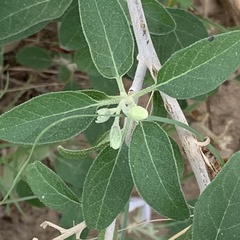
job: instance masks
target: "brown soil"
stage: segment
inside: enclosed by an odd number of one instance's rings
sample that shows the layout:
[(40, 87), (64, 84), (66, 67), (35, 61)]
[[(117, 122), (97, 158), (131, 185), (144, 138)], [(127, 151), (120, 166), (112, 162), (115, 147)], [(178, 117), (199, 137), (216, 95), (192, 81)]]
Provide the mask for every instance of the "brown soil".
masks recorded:
[(54, 211), (50, 210), (46, 208), (36, 208), (24, 203), (20, 204), (22, 209), (23, 213), (22, 215), (15, 207), (11, 206), (10, 214), (6, 214), (6, 208), (1, 206), (0, 209), (0, 240), (30, 240), (34, 237), (38, 237), (41, 240), (49, 240), (57, 236), (56, 231), (50, 228), (44, 229), (40, 227), (40, 224), (45, 221), (51, 221), (57, 223), (59, 220), (59, 214)]

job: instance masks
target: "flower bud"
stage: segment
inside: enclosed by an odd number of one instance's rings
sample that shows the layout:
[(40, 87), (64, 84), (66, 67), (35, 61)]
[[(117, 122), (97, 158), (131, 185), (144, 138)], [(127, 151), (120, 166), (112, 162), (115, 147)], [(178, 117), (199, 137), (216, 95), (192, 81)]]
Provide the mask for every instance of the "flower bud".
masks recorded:
[(110, 147), (112, 147), (114, 149), (119, 149), (120, 145), (121, 147), (122, 139), (122, 132), (119, 126), (120, 125), (113, 124), (111, 128), (109, 138), (110, 136)]
[(148, 116), (148, 111), (144, 108), (140, 106), (134, 106), (130, 109), (129, 113), (129, 117), (134, 120), (137, 121), (146, 119)]
[(114, 114), (116, 110), (115, 108), (111, 109), (106, 108), (102, 108), (96, 111), (98, 112), (96, 112), (98, 115), (97, 120), (94, 122), (99, 123), (107, 122), (106, 121), (110, 118), (112, 114)]

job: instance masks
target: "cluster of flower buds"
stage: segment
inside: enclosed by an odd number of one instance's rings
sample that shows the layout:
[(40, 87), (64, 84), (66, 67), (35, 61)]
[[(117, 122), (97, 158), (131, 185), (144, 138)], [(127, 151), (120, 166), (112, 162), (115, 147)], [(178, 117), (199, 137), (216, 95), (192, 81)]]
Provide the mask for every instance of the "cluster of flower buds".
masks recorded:
[[(148, 116), (148, 111), (144, 108), (140, 106), (137, 106), (132, 96), (127, 96), (120, 101), (117, 107), (113, 108), (102, 108), (98, 110), (97, 111), (98, 116), (96, 122), (97, 123), (102, 123), (107, 121), (114, 114), (115, 114), (119, 115), (121, 111), (129, 118), (135, 121), (140, 121), (146, 119)], [(120, 127), (120, 117), (116, 116), (110, 131), (109, 137), (110, 141), (110, 145), (113, 149), (117, 149), (121, 146), (122, 142), (122, 130)]]

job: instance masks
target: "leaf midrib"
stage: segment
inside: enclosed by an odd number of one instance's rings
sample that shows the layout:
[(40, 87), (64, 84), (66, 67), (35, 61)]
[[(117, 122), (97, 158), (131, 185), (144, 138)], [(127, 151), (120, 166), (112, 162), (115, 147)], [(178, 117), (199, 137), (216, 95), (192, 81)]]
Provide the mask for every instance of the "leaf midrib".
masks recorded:
[[(196, 69), (208, 64), (211, 61), (223, 54), (230, 49), (234, 47), (235, 47), (235, 45), (239, 44), (240, 40), (237, 41), (232, 45), (228, 48), (221, 52), (220, 54), (216, 55), (213, 57), (209, 59), (203, 63), (184, 72), (183, 73), (173, 77), (162, 83), (156, 85), (156, 88), (166, 84), (168, 84), (174, 80), (179, 78), (195, 70), (196, 70)], [(170, 59), (163, 65), (163, 67), (167, 64)], [(186, 48), (188, 48), (189, 48), (193, 45), (195, 44), (195, 43), (193, 44)], [(186, 50), (187, 49), (185, 48), (182, 50)], [(203, 49), (205, 46), (207, 45), (203, 46)], [(178, 53), (177, 51), (176, 54)], [(206, 40), (205, 38), (204, 40)]]
[(140, 125), (142, 129), (144, 141), (146, 145), (148, 151), (152, 164), (154, 167), (154, 169), (157, 174), (158, 178), (160, 181), (160, 182), (168, 196), (171, 201), (176, 208), (178, 208), (178, 207), (173, 200), (169, 194), (161, 178), (158, 173), (157, 169), (153, 161), (152, 162), (152, 157), (151, 152), (148, 146), (147, 140), (145, 136), (146, 136), (143, 125), (141, 123)]
[(227, 207), (226, 207), (222, 217), (221, 221), (217, 230), (216, 237), (215, 239), (217, 240), (218, 238), (218, 236), (221, 230), (222, 230), (221, 227), (224, 220), (224, 218), (226, 214), (230, 204), (229, 204), (231, 201), (236, 190), (237, 190), (237, 186), (239, 185), (240, 179), (239, 177), (238, 180), (236, 183), (233, 191), (230, 198), (228, 199), (228, 203)]
[(115, 72), (116, 77), (115, 75), (115, 77), (118, 79), (120, 77), (118, 73), (116, 64), (112, 49), (111, 48), (111, 47), (108, 37), (105, 27), (103, 20), (98, 7), (97, 1), (95, 0), (94, 2), (96, 7), (99, 18), (102, 24), (103, 30), (105, 37), (108, 48), (111, 56)]
[(60, 192), (55, 188), (44, 178), (42, 174), (36, 166), (36, 170), (39, 174), (43, 181), (47, 184), (50, 189), (52, 189), (61, 196), (66, 199), (69, 200), (69, 201), (79, 205), (81, 204), (80, 201), (78, 202), (72, 199)]
[[(6, 37), (0, 38), (0, 40), (4, 40), (8, 38), (12, 37), (23, 32), (36, 25), (50, 20), (53, 18), (49, 17), (51, 18), (44, 19), (40, 21), (37, 21), (37, 19), (33, 19), (36, 20), (25, 28), (18, 29), (20, 30), (16, 32), (15, 32), (12, 34), (7, 35)], [(39, 2), (30, 6), (31, 7), (27, 7), (20, 9), (22, 10), (16, 11), (10, 14), (4, 18), (0, 20), (0, 23), (9, 18), (13, 18), (11, 17), (13, 16), (20, 13), (25, 11), (29, 11), (30, 8), (33, 8), (37, 6), (38, 5), (45, 4), (43, 3), (47, 4), (52, 0), (46, 0), (48, 1), (44, 1), (40, 3)], [(39, 19), (39, 16), (38, 17)]]
[[(29, 121), (25, 121), (25, 122), (20, 124), (16, 124), (15, 127), (17, 127), (27, 124), (39, 121), (45, 120), (49, 118), (49, 119), (52, 118), (62, 115), (64, 115), (72, 113), (75, 111), (85, 110), (86, 109), (95, 107), (99, 105), (100, 104), (96, 103), (91, 105), (90, 105), (82, 107), (83, 108), (78, 108), (68, 111), (63, 112), (50, 115), (35, 119)], [(8, 128), (0, 128), (0, 131), (3, 131), (7, 129)], [(16, 117), (7, 117), (10, 118), (18, 118)], [(3, 114), (2, 116), (4, 116)], [(22, 118), (21, 120), (23, 120)], [(12, 129), (12, 126), (11, 127)]]
[(110, 184), (113, 174), (115, 171), (115, 169), (118, 164), (118, 158), (122, 150), (122, 148), (123, 144), (119, 149), (115, 158), (115, 162), (112, 169), (111, 173), (108, 179), (108, 183), (107, 184), (106, 189), (103, 196), (99, 210), (99, 213), (97, 218), (96, 225), (98, 225), (100, 220), (100, 217), (102, 213), (103, 205), (105, 204), (103, 204), (106, 197), (107, 191), (108, 193), (108, 189), (110, 185)]

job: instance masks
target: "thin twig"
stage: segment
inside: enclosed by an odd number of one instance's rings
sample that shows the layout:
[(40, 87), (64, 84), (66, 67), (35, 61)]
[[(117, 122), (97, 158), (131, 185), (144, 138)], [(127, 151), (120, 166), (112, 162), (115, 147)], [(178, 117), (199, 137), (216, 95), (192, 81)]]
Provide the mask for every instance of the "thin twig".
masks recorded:
[[(122, 233), (120, 232), (131, 230), (147, 224), (157, 222), (161, 222), (174, 221), (171, 219), (152, 219), (154, 220), (146, 221), (139, 223), (134, 224), (122, 229), (118, 230), (118, 233)], [(94, 237), (96, 238), (87, 239), (90, 240), (97, 240), (98, 237)]]
[(104, 237), (104, 240), (110, 240), (114, 239), (115, 228), (116, 224), (116, 217), (114, 220), (106, 229)]
[(135, 74), (132, 85), (130, 88), (128, 93), (130, 94), (133, 93), (140, 91), (142, 88), (144, 79), (147, 69), (146, 65), (142, 62), (138, 62), (137, 68)]
[(182, 230), (173, 236), (174, 237), (169, 238), (169, 240), (175, 240), (179, 237), (183, 235), (185, 233), (190, 229), (192, 225), (191, 225), (187, 227)]
[(49, 226), (57, 230), (61, 233), (61, 235), (51, 240), (62, 240), (66, 239), (71, 236), (76, 235), (76, 239), (79, 239), (79, 237), (81, 233), (86, 227), (86, 226), (85, 222), (82, 222), (73, 227), (68, 229), (63, 229), (65, 228), (59, 227), (59, 226), (48, 221), (46, 221), (39, 225), (45, 229), (48, 225)]

